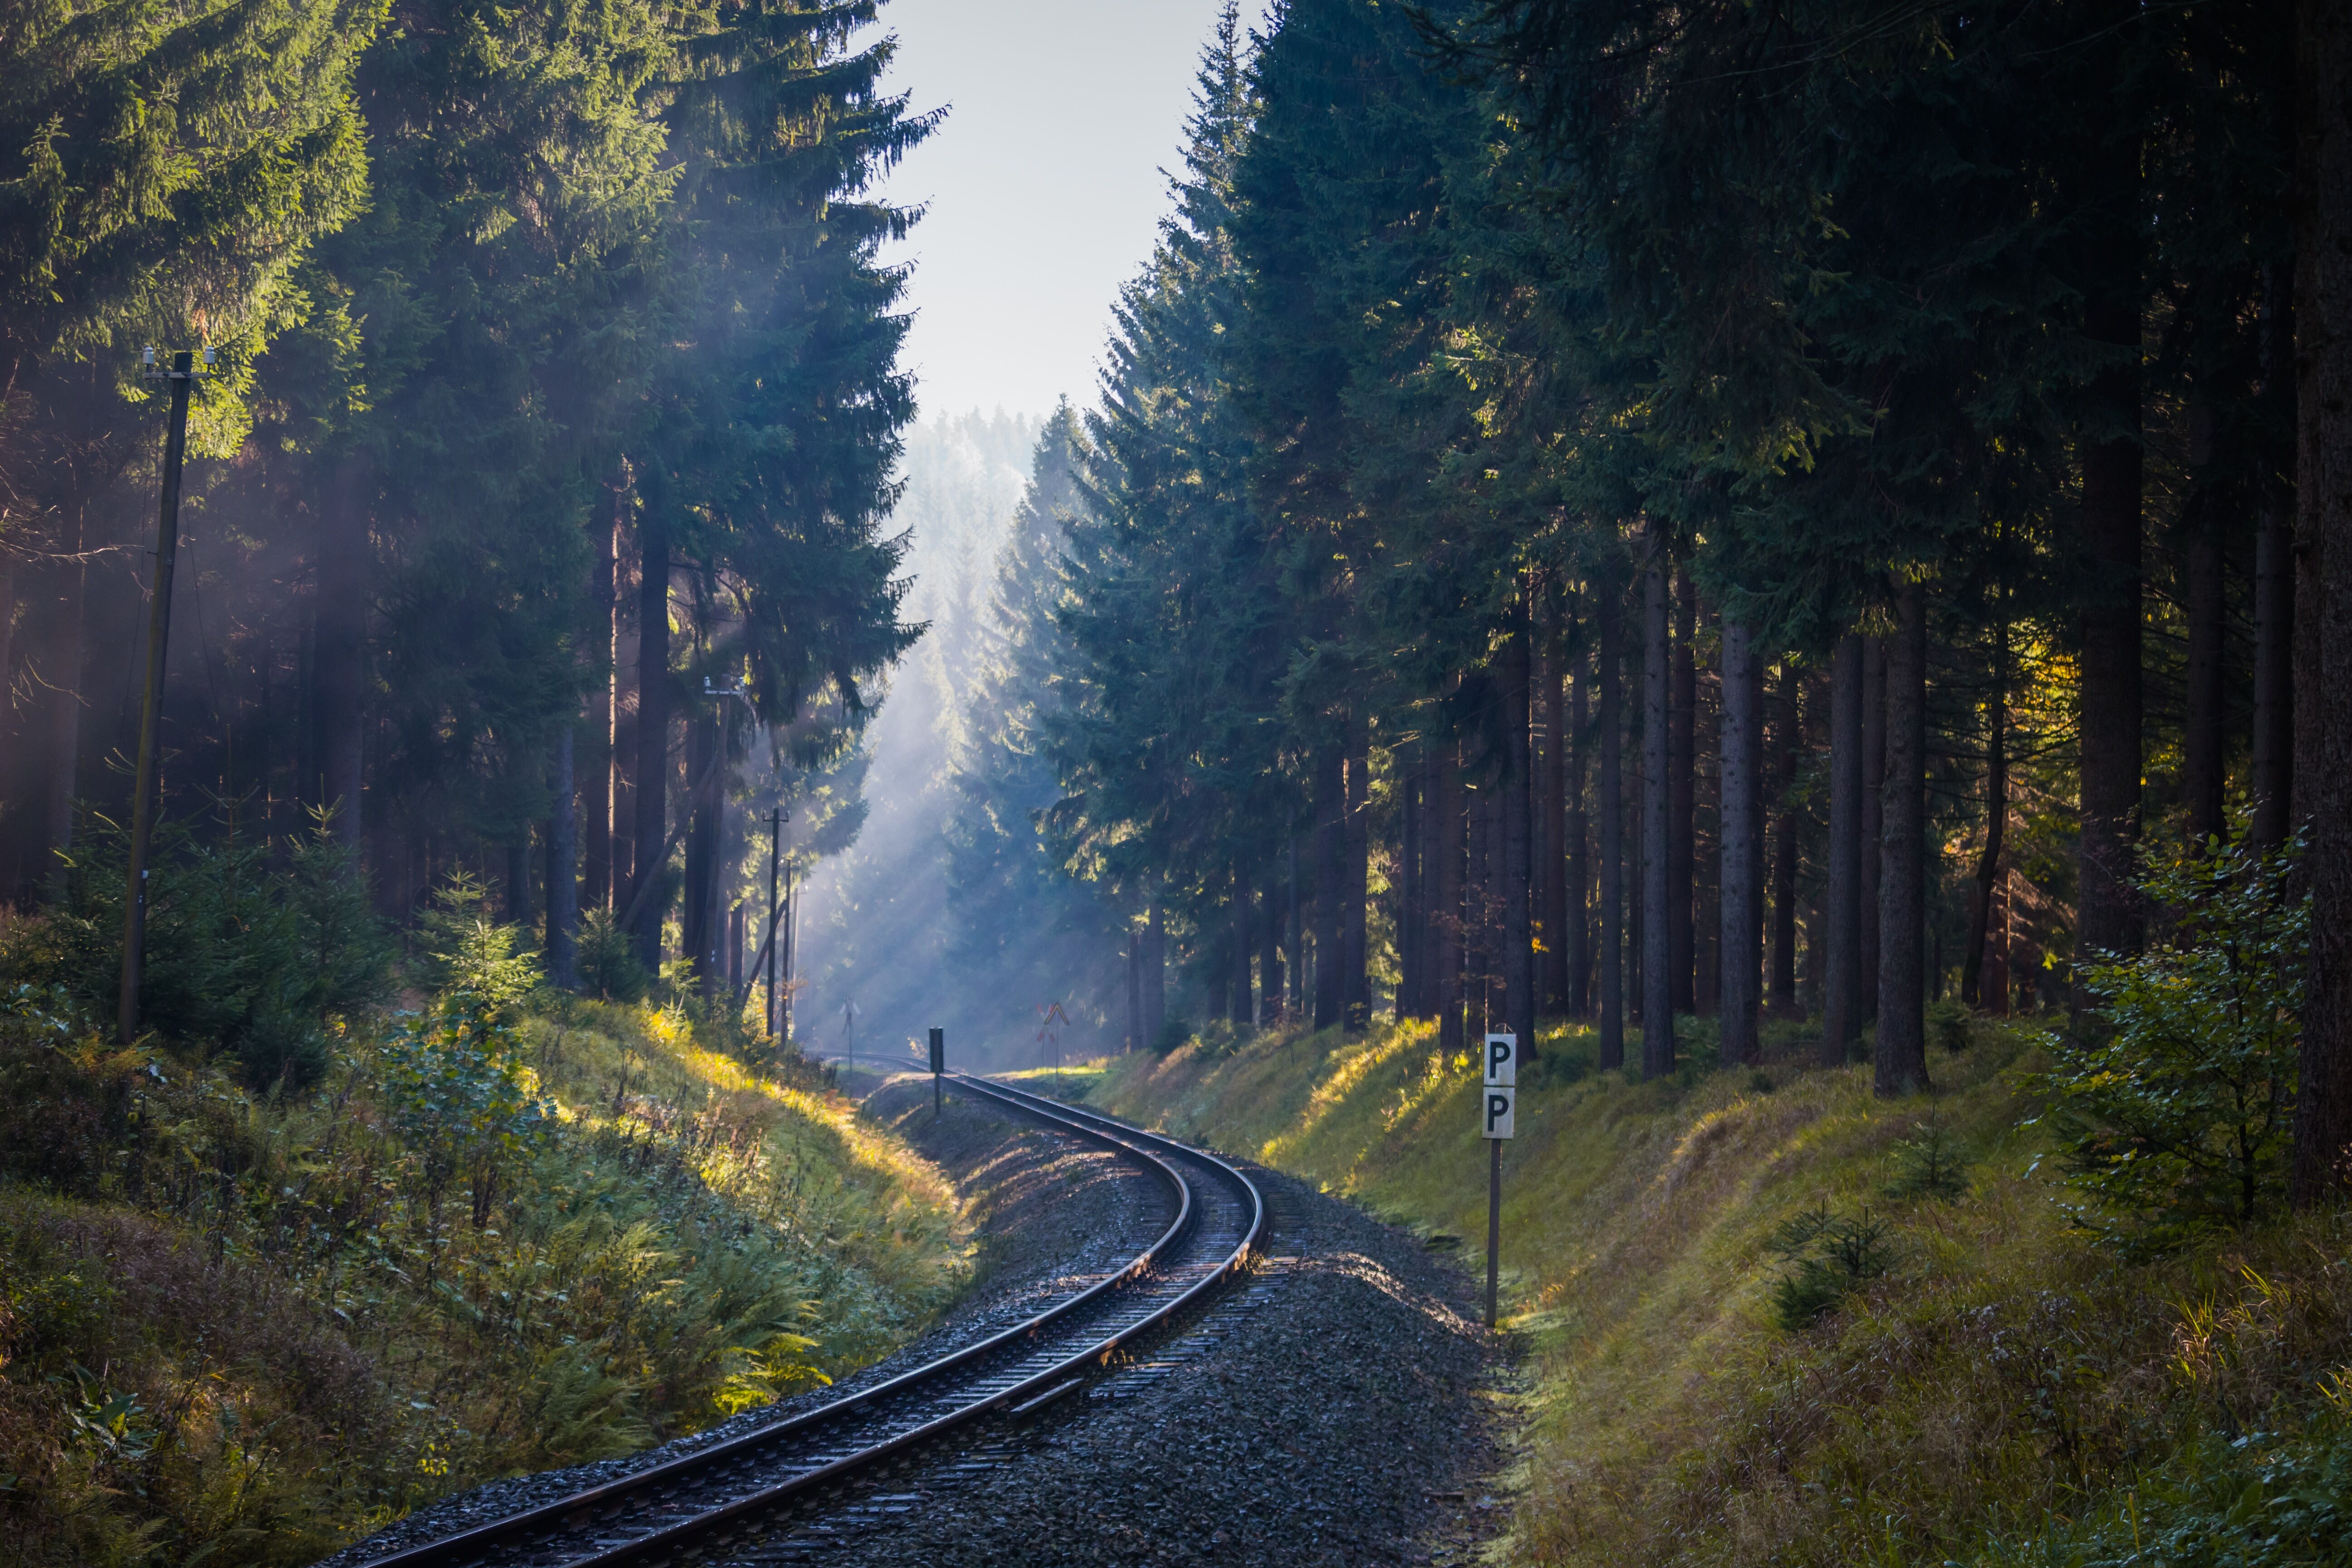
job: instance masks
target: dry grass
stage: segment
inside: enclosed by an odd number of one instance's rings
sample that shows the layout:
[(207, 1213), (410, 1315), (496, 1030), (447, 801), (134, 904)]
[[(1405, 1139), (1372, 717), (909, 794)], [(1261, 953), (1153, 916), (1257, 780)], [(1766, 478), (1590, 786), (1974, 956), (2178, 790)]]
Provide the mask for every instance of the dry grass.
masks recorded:
[[(2352, 1239), (2339, 1217), (2311, 1219), (2155, 1264), (2129, 1265), (2092, 1247), (2070, 1224), (2021, 1087), (2039, 1058), (2033, 1033), (1980, 1027), (1971, 1049), (1937, 1058), (1937, 1093), (1893, 1102), (1872, 1097), (1865, 1068), (1697, 1073), (1647, 1085), (1590, 1070), (1590, 1039), (1555, 1033), (1519, 1089), (1517, 1140), (1506, 1147), (1503, 1258), (1509, 1325), (1525, 1337), (1536, 1381), (1526, 1408), (1513, 1562), (1566, 1565), (1937, 1563), (1994, 1552), (1989, 1543), (2051, 1538), (2193, 1448), (2207, 1430), (2314, 1430), (2329, 1418), (2322, 1384), (2352, 1355)], [(1265, 1160), (1484, 1259), (1486, 1173), (1468, 1059), (1438, 1060), (1426, 1027), (1404, 1026), (1345, 1041), (1331, 1034), (1269, 1037), (1234, 1050), (1117, 1058), (1073, 1079), (1099, 1105)], [(1887, 1220), (1898, 1267), (1809, 1330), (1784, 1331), (1770, 1309), (1776, 1226), (1821, 1203)], [(1958, 1204), (1888, 1197), (1897, 1146), (1933, 1114), (1969, 1151), (1970, 1192)]]

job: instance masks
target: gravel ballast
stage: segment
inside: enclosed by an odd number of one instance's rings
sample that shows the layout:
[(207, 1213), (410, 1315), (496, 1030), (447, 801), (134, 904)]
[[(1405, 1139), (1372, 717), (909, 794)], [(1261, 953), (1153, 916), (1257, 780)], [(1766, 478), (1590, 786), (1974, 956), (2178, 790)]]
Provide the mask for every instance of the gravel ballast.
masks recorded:
[[(1209, 1563), (1222, 1564), (1465, 1563), (1507, 1521), (1504, 1503), (1485, 1489), (1503, 1465), (1497, 1413), (1507, 1366), (1477, 1324), (1471, 1281), (1408, 1236), (1280, 1174), (1248, 1167), (1270, 1205), (1265, 1261), (1203, 1313), (1024, 1421), (991, 1417), (948, 1442), (702, 1551), (701, 1563), (844, 1563), (916, 1565)], [(1141, 1251), (1169, 1220), (1164, 1187), (1116, 1157), (988, 1104), (950, 1101), (935, 1122), (929, 1079), (903, 1079), (877, 1089), (866, 1108), (940, 1163), (971, 1200), (981, 1249), (976, 1288), (937, 1330), (853, 1378), (635, 1457), (486, 1485), (397, 1525), (328, 1562), (347, 1568), (404, 1545), (453, 1532), (671, 1458), (893, 1374), (1020, 1321)]]
[(706, 1562), (747, 1564), (827, 1561), (883, 1565), (1213, 1563), (1243, 1568), (1301, 1568), (1314, 1564), (1465, 1563), (1508, 1522), (1506, 1502), (1486, 1489), (1504, 1464), (1498, 1405), (1508, 1367), (1479, 1325), (1472, 1281), (1409, 1236), (1278, 1173), (1244, 1166), (1268, 1200), (1273, 1222), (1265, 1268), (1198, 1322), (1153, 1345), (1028, 1426), (1006, 1423), (966, 1448), (854, 1488), (842, 1504), (709, 1552)]

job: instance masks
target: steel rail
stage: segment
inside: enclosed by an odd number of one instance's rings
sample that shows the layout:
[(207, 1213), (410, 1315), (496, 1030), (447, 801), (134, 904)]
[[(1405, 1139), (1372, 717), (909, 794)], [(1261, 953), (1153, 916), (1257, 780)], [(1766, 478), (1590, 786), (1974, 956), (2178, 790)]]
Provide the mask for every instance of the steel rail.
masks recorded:
[(1023, 1338), (1033, 1337), (1109, 1292), (1142, 1278), (1189, 1236), (1201, 1215), (1191, 1184), (1163, 1152), (1208, 1163), (1247, 1194), (1250, 1218), (1240, 1242), (1218, 1266), (1172, 1300), (1039, 1372), (901, 1433), (707, 1510), (566, 1561), (575, 1568), (624, 1563), (672, 1549), (990, 1414), (1012, 1406), (1093, 1364), (1106, 1364), (1125, 1343), (1170, 1321), (1245, 1266), (1264, 1230), (1265, 1205), (1255, 1184), (1227, 1163), (1170, 1140), (993, 1082), (951, 1073), (957, 1085), (1134, 1160), (1169, 1183), (1178, 1208), (1174, 1220), (1151, 1245), (1118, 1270), (1017, 1325), (864, 1390), (692, 1453), (457, 1533), (365, 1561), (362, 1568), (436, 1568), (476, 1562), (520, 1538), (568, 1529), (627, 1500), (719, 1469), (794, 1434), (812, 1432), (897, 1394), (920, 1388)]

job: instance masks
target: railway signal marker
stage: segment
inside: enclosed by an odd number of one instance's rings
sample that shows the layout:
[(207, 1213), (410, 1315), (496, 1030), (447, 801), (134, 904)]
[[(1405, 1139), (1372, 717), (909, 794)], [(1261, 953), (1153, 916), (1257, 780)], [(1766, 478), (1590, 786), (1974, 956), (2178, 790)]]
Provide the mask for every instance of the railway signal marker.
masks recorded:
[(930, 1071), (934, 1077), (935, 1099), (935, 1121), (940, 1113), (942, 1077), (945, 1066), (944, 1030), (939, 1026), (931, 1026), (929, 1031), (929, 1059)]
[(1490, 1148), (1489, 1218), (1487, 1244), (1486, 1325), (1491, 1331), (1496, 1325), (1500, 1212), (1501, 1142), (1514, 1136), (1517, 1043), (1515, 1034), (1496, 1031), (1485, 1036), (1482, 1092), (1482, 1133)]

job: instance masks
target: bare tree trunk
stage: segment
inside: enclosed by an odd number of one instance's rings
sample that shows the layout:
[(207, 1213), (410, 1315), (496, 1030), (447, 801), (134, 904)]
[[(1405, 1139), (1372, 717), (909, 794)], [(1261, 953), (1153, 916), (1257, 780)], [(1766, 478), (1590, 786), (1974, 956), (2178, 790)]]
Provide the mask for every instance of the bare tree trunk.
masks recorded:
[(2226, 607), (2223, 553), (2210, 514), (2189, 518), (2183, 561), (2187, 605), (2187, 683), (2181, 784), (2189, 844), (2202, 847), (2209, 839), (2225, 836), (2223, 662)]
[(583, 847), (582, 901), (590, 909), (608, 908), (614, 892), (613, 847), (616, 751), (618, 646), (617, 552), (624, 489), (614, 486), (613, 515), (596, 528), (596, 559), (590, 580), (587, 629), (602, 654), (604, 668), (588, 704), (587, 731), (590, 738), (580, 789)]
[(545, 948), (548, 977), (554, 985), (566, 989), (577, 988), (576, 963), (579, 894), (576, 873), (578, 832), (574, 794), (574, 737), (572, 724), (558, 725), (554, 738), (551, 776), (552, 813), (547, 826), (546, 901), (547, 912)]
[(523, 839), (504, 846), (505, 873), (504, 917), (507, 923), (526, 928), (532, 922), (530, 876), (529, 831), (526, 826)]
[[(78, 558), (58, 562), (59, 588), (50, 669), (44, 672), (50, 686), (47, 837), (52, 871), (71, 847), (81, 718), (85, 704), (81, 693), (84, 657), (85, 565)], [(64, 554), (77, 557), (83, 549), (85, 504), (76, 506), (60, 542)]]
[(1842, 1066), (1850, 1058), (1859, 1030), (1861, 972), (1862, 748), (1863, 651), (1860, 634), (1849, 632), (1839, 640), (1832, 661), (1831, 710), (1831, 798), (1828, 853), (1822, 1059), (1826, 1066)]
[[(2084, 335), (2133, 359), (2100, 372), (2091, 386), (2091, 402), (2106, 427), (2085, 440), (2082, 459), (2082, 563), (2087, 583), (2080, 616), (2080, 816), (2077, 961), (2137, 949), (2140, 925), (2133, 883), (2142, 795), (2142, 507), (2141, 393), (2136, 363), (2140, 342), (2140, 259), (2136, 212), (2090, 214)], [(2138, 143), (2122, 135), (2095, 138), (2083, 161), (2101, 189), (2130, 188), (2138, 179)]]
[(1861, 957), (1858, 982), (1862, 1003), (1862, 1023), (1876, 1019), (1881, 963), (1882, 917), (1880, 886), (1884, 816), (1883, 798), (1886, 748), (1886, 668), (1885, 642), (1877, 637), (1864, 637), (1863, 646), (1861, 858)]
[[(670, 673), (669, 575), (667, 532), (659, 504), (645, 507), (640, 527), (641, 580), (639, 588), (635, 760), (633, 774), (633, 875), (628, 903), (637, 904), (638, 913), (633, 927), (635, 955), (650, 974), (658, 973), (668, 891), (658, 884), (667, 878), (668, 747), (672, 705)], [(638, 890), (651, 881), (654, 891), (639, 901)]]
[(1318, 915), (1314, 1026), (1318, 1030), (1342, 1024), (1345, 1015), (1347, 800), (1345, 751), (1335, 748), (1324, 752), (1317, 762), (1319, 858), (1317, 891)]
[(1675, 1062), (1670, 840), (1673, 826), (1669, 770), (1671, 742), (1668, 705), (1672, 674), (1664, 540), (1654, 533), (1650, 558), (1643, 571), (1644, 670), (1643, 838), (1643, 890), (1642, 1020), (1643, 1033), (1643, 1076), (1647, 1080), (1672, 1073)]
[(719, 979), (713, 961), (718, 937), (711, 917), (716, 906), (721, 824), (716, 797), (716, 762), (722, 741), (718, 721), (703, 712), (688, 720), (689, 750), (687, 769), (688, 788), (693, 793), (686, 806), (690, 814), (686, 838), (685, 886), (681, 926), (681, 954), (692, 967), (700, 994), (707, 1000), (714, 994)]
[(368, 469), (361, 458), (350, 457), (339, 463), (321, 520), (314, 608), (314, 723), (320, 744), (320, 803), (335, 811), (331, 830), (355, 851), (362, 841), (363, 746), (365, 703), (365, 644), (368, 605), (369, 540)]
[[(2295, 572), (2294, 545), (2294, 503), (2291, 487), (2266, 471), (2260, 487), (2253, 608), (2256, 636), (2253, 678), (2253, 719), (2250, 781), (2252, 809), (2249, 838), (2259, 848), (2275, 848), (2285, 842), (2293, 817)], [(2293, 409), (2293, 319), (2288, 280), (2275, 264), (2265, 268), (2261, 356), (2263, 403)]]
[(1441, 736), (1435, 807), (1423, 832), (1433, 860), (1433, 893), (1434, 988), (1441, 1051), (1450, 1055), (1465, 1048), (1464, 1005), (1465, 809), (1460, 742), (1451, 735)]
[(1543, 760), (1545, 842), (1541, 860), (1543, 942), (1542, 993), (1548, 1008), (1563, 1016), (1575, 1016), (1574, 985), (1578, 942), (1571, 931), (1571, 914), (1580, 923), (1580, 901), (1571, 911), (1570, 870), (1579, 852), (1570, 847), (1570, 754), (1574, 742), (1568, 698), (1569, 638), (1559, 626), (1553, 627), (1542, 687), (1546, 710), (1546, 749)]
[(1884, 833), (1881, 853), (1881, 966), (1874, 1089), (1884, 1098), (1923, 1092), (1929, 1087), (1925, 1053), (1926, 621), (1923, 592), (1918, 583), (1900, 582), (1895, 597), (1900, 628), (1886, 648), (1887, 736), (1886, 776), (1883, 788)]
[(1772, 795), (1776, 810), (1772, 823), (1772, 882), (1770, 1010), (1788, 1016), (1796, 1014), (1796, 904), (1801, 847), (1793, 795), (1797, 763), (1803, 747), (1802, 720), (1798, 677), (1784, 658), (1775, 683)]
[[(1696, 735), (1694, 763), (1695, 812), (1694, 851), (1695, 879), (1694, 1008), (1701, 1016), (1715, 1017), (1720, 1013), (1720, 912), (1721, 814), (1719, 789), (1720, 683), (1707, 666), (1695, 681), (1693, 723)], [(1698, 635), (1716, 619), (1702, 605)], [(1697, 823), (1712, 823), (1712, 832), (1699, 832)]]
[(1587, 723), (1591, 676), (1590, 656), (1580, 641), (1571, 668), (1569, 742), (1570, 772), (1568, 786), (1570, 1012), (1580, 1020), (1592, 1016), (1593, 948), (1591, 907), (1592, 879), (1590, 815), (1587, 806)]
[(1231, 952), (1229, 1020), (1237, 1026), (1246, 1027), (1253, 1022), (1252, 959), (1249, 883), (1238, 858), (1232, 868), (1230, 889)]
[(1156, 1044), (1164, 1031), (1166, 1021), (1165, 970), (1165, 937), (1162, 907), (1156, 898), (1149, 907), (1142, 957), (1142, 996), (1144, 1026), (1148, 1044)]
[(1424, 889), (1420, 858), (1421, 823), (1425, 811), (1420, 800), (1428, 748), (1408, 745), (1395, 753), (1399, 831), (1399, 865), (1395, 880), (1396, 908), (1394, 925), (1398, 952), (1399, 976), (1393, 998), (1393, 1016), (1398, 1023), (1419, 1015), (1421, 971), (1424, 959)]
[(2328, 0), (2300, 0), (2297, 8), (2297, 168), (2303, 200), (2297, 225), (2296, 318), (2298, 381), (2297, 505), (2300, 570), (2297, 629), (2306, 655), (2297, 674), (2295, 807), (2308, 825), (2312, 944), (2296, 1097), (2290, 1196), (2298, 1208), (2340, 1200), (2352, 1180), (2352, 13)]
[(1758, 836), (1757, 787), (1761, 738), (1754, 672), (1757, 660), (1748, 627), (1726, 616), (1721, 624), (1720, 812), (1720, 1056), (1726, 1064), (1752, 1063), (1759, 1057), (1760, 927), (1756, 919), (1754, 843)]
[(1600, 1066), (1605, 1069), (1622, 1066), (1624, 1050), (1623, 941), (1624, 873), (1621, 625), (1623, 594), (1612, 581), (1602, 587), (1600, 612), (1600, 877), (1599, 954)]
[(1360, 708), (1351, 706), (1347, 718), (1345, 847), (1346, 859), (1344, 890), (1345, 1025), (1349, 1031), (1361, 1032), (1369, 1026), (1370, 996), (1369, 980), (1367, 924), (1369, 895), (1369, 745), (1366, 715)]
[(1285, 992), (1280, 949), (1281, 914), (1279, 873), (1269, 866), (1265, 878), (1262, 911), (1255, 924), (1259, 956), (1259, 1020), (1268, 1027), (1278, 1026), (1285, 1020)]
[(1976, 868), (1968, 949), (1964, 956), (1961, 997), (1970, 1006), (1983, 1006), (1986, 951), (1994, 918), (2008, 810), (2008, 770), (2006, 752), (2006, 689), (2008, 678), (2008, 629), (2005, 618), (1996, 621), (1992, 688), (1988, 705), (1988, 761), (1986, 779), (1986, 840)]
[(1667, 919), (1674, 1008), (1678, 1013), (1696, 1013), (1694, 883), (1696, 851), (1696, 669), (1694, 646), (1696, 628), (1696, 592), (1686, 571), (1677, 574), (1670, 701)]
[(1500, 805), (1503, 816), (1502, 855), (1496, 881), (1503, 901), (1504, 1028), (1517, 1035), (1521, 1062), (1533, 1061), (1536, 1050), (1536, 977), (1532, 917), (1537, 887), (1533, 861), (1534, 764), (1531, 744), (1532, 627), (1524, 577), (1501, 658), (1507, 742)]

